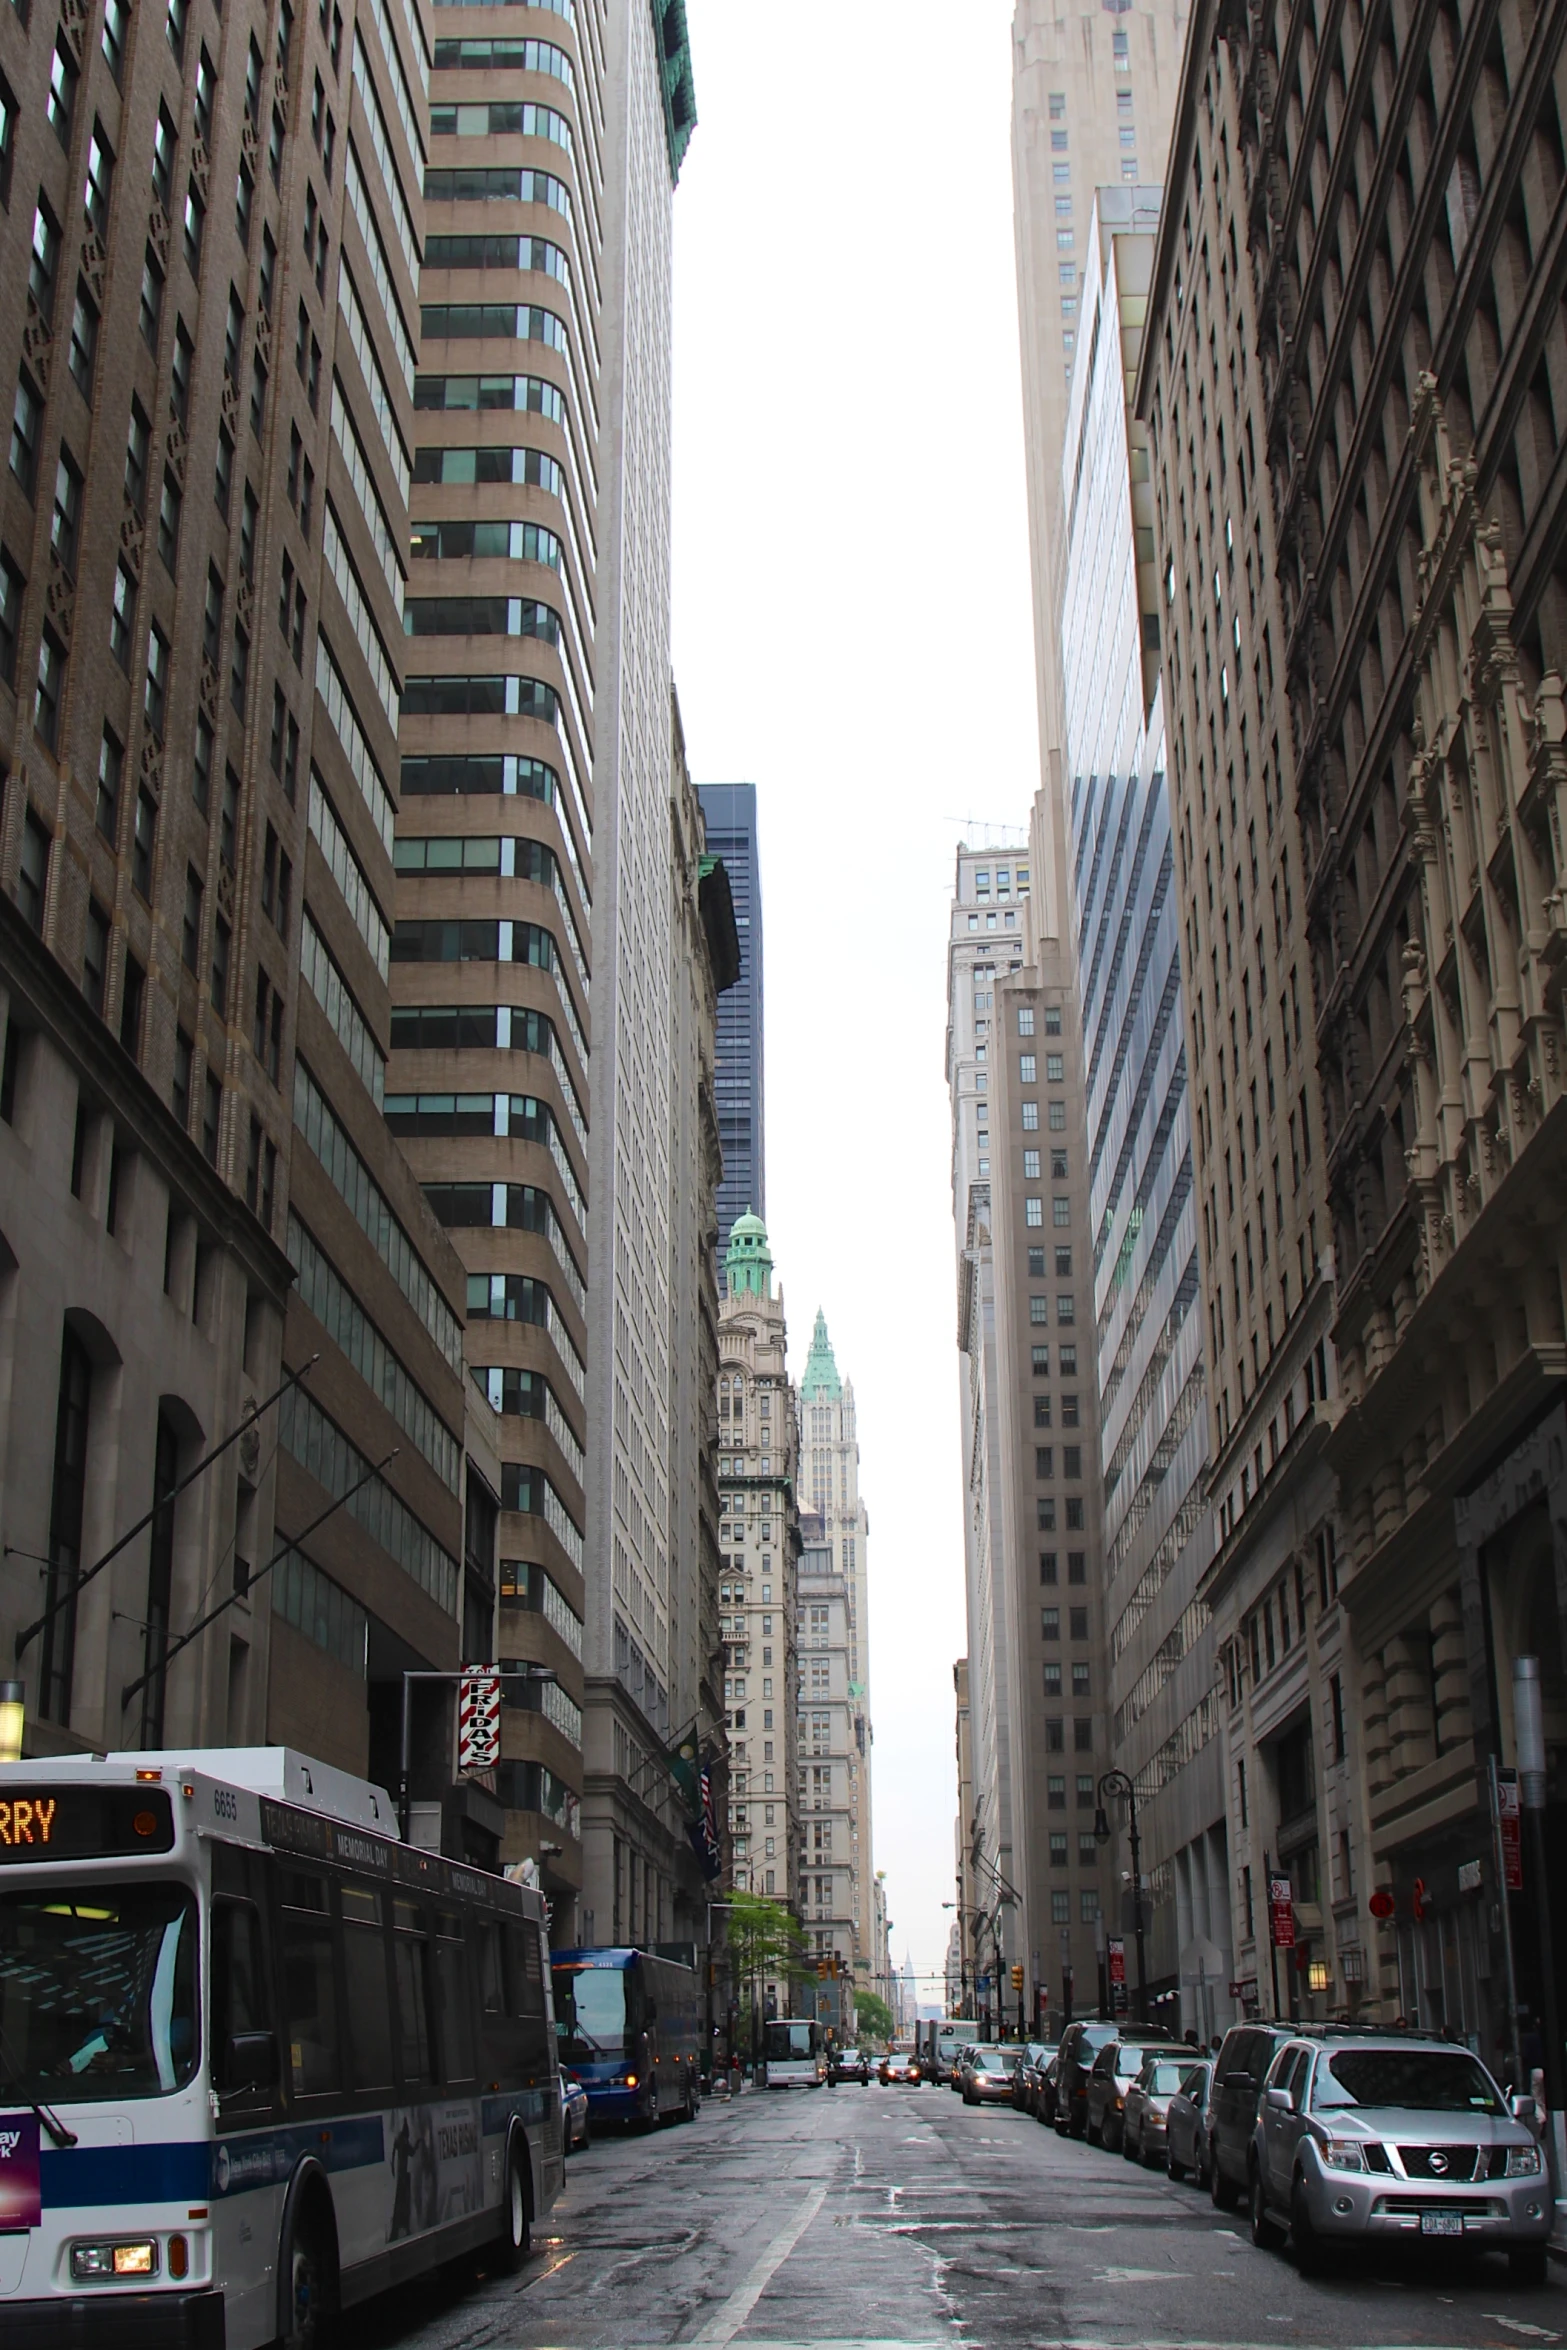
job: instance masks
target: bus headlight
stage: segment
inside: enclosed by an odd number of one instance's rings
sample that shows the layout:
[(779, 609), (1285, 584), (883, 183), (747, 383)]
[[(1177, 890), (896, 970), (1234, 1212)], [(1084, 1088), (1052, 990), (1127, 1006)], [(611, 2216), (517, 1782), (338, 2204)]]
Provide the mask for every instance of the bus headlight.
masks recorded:
[(629, 2089), (635, 2089), (638, 2085), (638, 2076), (633, 2072), (628, 2072), (625, 2077), (625, 2086)]
[(158, 2248), (155, 2240), (122, 2241), (77, 2242), (71, 2249), (70, 2267), (73, 2279), (86, 2280), (126, 2277), (145, 2277), (157, 2274), (159, 2266)]

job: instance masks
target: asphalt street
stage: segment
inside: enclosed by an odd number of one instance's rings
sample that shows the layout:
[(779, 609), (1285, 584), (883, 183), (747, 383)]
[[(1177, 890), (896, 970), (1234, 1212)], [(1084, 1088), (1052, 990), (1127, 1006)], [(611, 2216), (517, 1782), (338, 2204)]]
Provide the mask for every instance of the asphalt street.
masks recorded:
[(1241, 2345), (1289, 2345), (1291, 2350), (1526, 2350), (1567, 2340), (1567, 2272), (1555, 2265), (1545, 2290), (1515, 2291), (1501, 2260), (1441, 2262), (1429, 2248), (1401, 2262), (1352, 2260), (1326, 2281), (1301, 2280), (1287, 2254), (1255, 2250), (1242, 2219), (1214, 2212), (1205, 2193), (1075, 2143), (1006, 2108), (968, 2108), (945, 2088), (839, 2088), (751, 2094), (649, 2137), (609, 2138), (572, 2158), (564, 2194), (538, 2235), (536, 2255), (516, 2278), (451, 2280), (354, 2313), (347, 2330), (356, 2350), (718, 2350), (794, 2350), (803, 2344), (870, 2350), (945, 2343), (980, 2350), (1060, 2345), (1076, 2350), (1238, 2350)]

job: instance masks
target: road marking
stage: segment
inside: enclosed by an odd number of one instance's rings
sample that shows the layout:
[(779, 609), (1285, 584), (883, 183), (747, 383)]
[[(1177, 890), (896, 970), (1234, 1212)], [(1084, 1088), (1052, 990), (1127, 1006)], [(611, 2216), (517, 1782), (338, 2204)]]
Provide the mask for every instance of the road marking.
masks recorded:
[(764, 2251), (744, 2283), (724, 2301), (699, 2332), (690, 2338), (691, 2344), (703, 2346), (703, 2350), (721, 2350), (741, 2330), (776, 2271), (782, 2266), (822, 2207), (827, 2191), (826, 2181), (817, 2185)]
[(1561, 2334), (1524, 2321), (1520, 2321), (1497, 2313), (1483, 2313), (1489, 2320), (1524, 2338), (1550, 2343), (1560, 2343)]
[(1093, 2282), (1110, 2285), (1184, 2280), (1189, 2273), (1129, 2267), (1111, 2266), (1095, 2273)]

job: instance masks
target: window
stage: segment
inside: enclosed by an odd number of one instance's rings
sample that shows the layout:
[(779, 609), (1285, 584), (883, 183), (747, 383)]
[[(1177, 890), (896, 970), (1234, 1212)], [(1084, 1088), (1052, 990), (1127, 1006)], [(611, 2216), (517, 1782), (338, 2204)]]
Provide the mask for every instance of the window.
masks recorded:
[(106, 726), (101, 739), (96, 792), (96, 827), (112, 845), (117, 840), (119, 803), (123, 776), (123, 747), (111, 729)]
[(123, 968), (119, 1036), (122, 1047), (135, 1059), (139, 1059), (146, 980), (146, 972), (135, 956), (127, 951)]
[(115, 158), (105, 136), (101, 122), (95, 121), (89, 143), (84, 191), (84, 206), (89, 224), (100, 239), (106, 238)]
[(144, 715), (149, 730), (161, 742), (164, 728), (170, 653), (169, 642), (157, 623), (153, 622), (149, 631), (144, 702)]
[(259, 442), (263, 434), (268, 376), (262, 354), (259, 348), (253, 354), (249, 408), (250, 429)]
[(1090, 1667), (1087, 1661), (1074, 1661), (1072, 1665), (1072, 1692), (1075, 1699), (1086, 1699), (1090, 1693)]
[(1043, 1222), (1043, 1203), (1039, 1197), (1030, 1196), (1025, 1199), (1025, 1221), (1027, 1226), (1031, 1228), (1041, 1227)]
[(162, 271), (150, 244), (145, 251), (140, 293), (139, 324), (143, 339), (148, 349), (156, 356), (161, 320), (164, 281)]
[(1060, 1637), (1060, 1612), (1058, 1607), (1053, 1606), (1042, 1609), (1041, 1637), (1048, 1641), (1057, 1641)]
[(1068, 1497), (1066, 1503), (1066, 1526), (1068, 1530), (1083, 1530), (1085, 1525), (1084, 1512), (1084, 1504), (1081, 1498)]
[(215, 671), (219, 667), (221, 654), (224, 584), (215, 566), (209, 563), (203, 610), (203, 655)]
[(46, 627), (41, 640), (35, 699), (34, 720), (35, 729), (44, 742), (52, 749), (57, 747), (60, 706), (65, 686), (66, 658), (64, 647), (50, 628)]
[(210, 971), (209, 990), (212, 1007), (219, 1015), (224, 1014), (227, 1005), (231, 938), (231, 925), (220, 915), (215, 921)]
[(231, 285), (225, 328), (224, 369), (229, 381), (237, 387), (239, 382), (245, 318), (243, 307), (236, 289)]
[(58, 39), (51, 57), (46, 112), (50, 125), (63, 148), (69, 150), (70, 138), (78, 76), (75, 63), (63, 40)]
[(242, 163), (238, 173), (236, 185), (235, 216), (236, 230), (241, 244), (248, 253), (253, 216), (254, 181), (247, 167)]
[(9, 554), (0, 554), (0, 674), (7, 683), (14, 685), (25, 585), (23, 576)]
[(1050, 1353), (1049, 1345), (1034, 1345), (1031, 1349), (1033, 1375), (1037, 1378), (1049, 1375), (1050, 1365), (1049, 1357)]
[(1086, 1553), (1079, 1551), (1068, 1552), (1068, 1580), (1070, 1585), (1083, 1586), (1086, 1582)]
[(161, 492), (157, 534), (159, 556), (172, 578), (176, 569), (182, 500), (179, 486), (172, 472), (166, 470)]
[(17, 114), (17, 105), (8, 83), (0, 75), (0, 204), (9, 209)]
[(246, 578), (253, 581), (259, 521), (259, 509), (256, 495), (247, 480), (242, 503), (240, 534), (240, 558), (241, 568)]
[(188, 0), (168, 0), (165, 30), (169, 45), (177, 61), (183, 64), (187, 19)]
[(1036, 1429), (1052, 1427), (1052, 1398), (1047, 1394), (1035, 1396), (1033, 1400), (1033, 1423)]
[(49, 542), (64, 571), (75, 571), (75, 549), (82, 524), (82, 476), (66, 449), (62, 449), (54, 469), (54, 516), (49, 524)]
[(1066, 1782), (1064, 1774), (1050, 1774), (1047, 1778), (1047, 1809), (1060, 1811), (1066, 1809)]
[(1065, 1131), (1066, 1124), (1065, 1105), (1064, 1100), (1051, 1100), (1048, 1105), (1048, 1126), (1050, 1131)]
[(1088, 1753), (1092, 1751), (1093, 1739), (1093, 1725), (1091, 1719), (1079, 1719), (1074, 1722), (1074, 1751)]
[(221, 1118), (222, 1090), (219, 1076), (209, 1071), (205, 1080), (203, 1113), (202, 1146), (204, 1154), (213, 1165), (217, 1164)]
[(1033, 1009), (1028, 1007), (1019, 1007), (1017, 1013), (1017, 1031), (1020, 1036), (1032, 1037), (1035, 1031), (1035, 1017)]
[(131, 405), (124, 486), (126, 498), (139, 515), (144, 507), (150, 433), (150, 423), (139, 402), (133, 398)]
[(246, 631), (236, 622), (234, 636), (230, 680), (230, 702), (235, 712), (243, 721), (248, 683), (250, 644)]
[(181, 422), (188, 423), (191, 380), (194, 361), (194, 347), (184, 324), (181, 320), (177, 325), (171, 367), (171, 402)]
[(1029, 1315), (1030, 1323), (1035, 1326), (1048, 1326), (1048, 1297), (1041, 1293), (1031, 1293), (1029, 1300)]
[(128, 564), (122, 557), (117, 566), (112, 595), (110, 623), (110, 639), (111, 653), (120, 666), (129, 673), (137, 595), (137, 582)]
[(38, 444), (42, 423), (42, 404), (27, 374), (24, 370), (19, 377), (13, 408), (13, 423), (10, 447), (10, 470), (28, 496), (32, 497), (35, 485)]
[(240, 779), (232, 765), (226, 765), (220, 816), (220, 855), (223, 866), (233, 873), (236, 865), (240, 788)]
[(1035, 1474), (1037, 1478), (1048, 1479), (1054, 1476), (1053, 1447), (1035, 1446)]
[(204, 143), (211, 144), (213, 107), (215, 94), (215, 70), (204, 44), (199, 53), (194, 96), (196, 127)]
[(1036, 1083), (1036, 1057), (1032, 1052), (1019, 1055), (1019, 1078), (1022, 1085), (1031, 1086)]
[(1064, 1072), (1063, 1068), (1064, 1056), (1060, 1054), (1046, 1054), (1046, 1082), (1051, 1083), (1060, 1083), (1064, 1081)]
[(42, 932), (47, 889), (50, 837), (38, 815), (29, 805), (25, 811), (16, 900), (23, 917), (35, 931)]
[(93, 1011), (102, 1018), (104, 1009), (110, 926), (109, 916), (95, 898), (90, 898), (84, 931), (82, 991)]
[(1059, 1326), (1069, 1326), (1075, 1323), (1075, 1301), (1072, 1293), (1057, 1293), (1057, 1322)]
[(1064, 120), (1066, 113), (1066, 96), (1064, 92), (1050, 92), (1049, 97), (1049, 115), (1051, 120)]
[(1054, 1496), (1045, 1496), (1038, 1499), (1036, 1507), (1036, 1531), (1054, 1533), (1057, 1529), (1056, 1503)]
[(68, 352), (68, 364), (72, 379), (85, 399), (90, 400), (98, 329), (98, 312), (84, 285), (78, 281), (72, 316)]
[(1025, 1149), (1023, 1153), (1023, 1171), (1025, 1180), (1040, 1180), (1040, 1152), (1036, 1149)]
[(196, 805), (204, 816), (207, 812), (209, 804), (212, 763), (214, 750), (214, 729), (204, 713), (198, 712), (192, 760), (192, 795)]
[(1063, 1693), (1063, 1670), (1061, 1662), (1053, 1659), (1044, 1661), (1043, 1670), (1044, 1695), (1048, 1698), (1060, 1699)]
[(155, 123), (151, 177), (155, 199), (165, 210), (169, 208), (177, 143), (175, 128), (165, 107), (160, 105)]
[(187, 187), (183, 213), (183, 241), (187, 265), (193, 277), (199, 277), (200, 263), (204, 232), (205, 206), (192, 181)]
[(1072, 1252), (1070, 1246), (1057, 1246), (1054, 1252), (1054, 1269), (1057, 1278), (1071, 1277), (1072, 1272)]
[(214, 480), (214, 500), (220, 515), (227, 521), (230, 511), (234, 445), (225, 427), (220, 427), (216, 450)]
[(1030, 1099), (1021, 1103), (1021, 1129), (1026, 1132), (1034, 1132), (1038, 1130), (1038, 1107), (1037, 1100)]
[(193, 867), (188, 867), (182, 922), (182, 959), (186, 968), (194, 974), (199, 968), (203, 891), (201, 880)]
[(135, 889), (145, 900), (150, 900), (152, 883), (157, 814), (157, 803), (149, 792), (143, 789), (138, 794), (133, 845), (132, 876)]
[(181, 1126), (188, 1129), (189, 1121), (193, 1047), (192, 1041), (183, 1030), (177, 1029), (171, 1088), (171, 1104), (175, 1115)]
[(129, 0), (105, 0), (104, 20), (101, 42), (102, 51), (117, 82), (122, 76), (125, 45), (128, 32), (130, 11)]
[[(1045, 1034), (1059, 1036), (1062, 1032), (1062, 1014), (1060, 1006), (1046, 1007), (1044, 1020)], [(1020, 875), (1020, 883), (1026, 878)]]

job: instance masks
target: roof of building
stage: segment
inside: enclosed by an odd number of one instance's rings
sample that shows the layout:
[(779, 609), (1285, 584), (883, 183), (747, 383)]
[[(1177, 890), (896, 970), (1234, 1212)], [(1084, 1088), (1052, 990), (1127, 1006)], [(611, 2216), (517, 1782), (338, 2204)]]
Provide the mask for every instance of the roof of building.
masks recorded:
[(842, 1381), (836, 1365), (823, 1310), (818, 1307), (807, 1362), (800, 1386), (802, 1400), (814, 1400), (824, 1396), (833, 1401), (840, 1401), (842, 1397)]
[(725, 1264), (729, 1295), (733, 1297), (749, 1293), (765, 1298), (770, 1297), (773, 1262), (764, 1221), (748, 1208), (731, 1226)]

